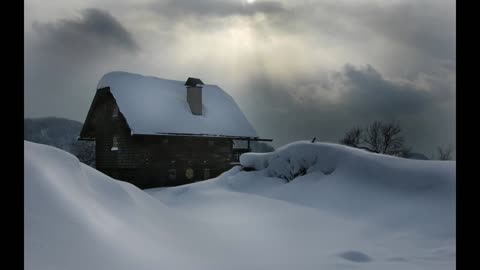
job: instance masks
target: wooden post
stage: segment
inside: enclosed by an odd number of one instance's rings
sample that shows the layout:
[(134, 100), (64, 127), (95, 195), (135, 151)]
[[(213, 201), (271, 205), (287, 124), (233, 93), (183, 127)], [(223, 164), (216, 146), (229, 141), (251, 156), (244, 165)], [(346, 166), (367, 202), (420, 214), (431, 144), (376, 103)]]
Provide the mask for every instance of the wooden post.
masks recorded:
[(248, 139), (247, 142), (247, 147), (249, 153), (251, 151), (250, 146), (250, 139)]

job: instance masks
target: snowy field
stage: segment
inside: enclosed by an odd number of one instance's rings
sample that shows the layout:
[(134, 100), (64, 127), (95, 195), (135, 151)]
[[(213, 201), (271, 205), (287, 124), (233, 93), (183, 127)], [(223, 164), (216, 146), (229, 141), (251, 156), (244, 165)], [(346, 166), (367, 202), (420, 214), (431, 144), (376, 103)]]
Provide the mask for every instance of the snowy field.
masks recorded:
[(25, 215), (25, 269), (233, 269), (455, 269), (456, 251), (455, 217), (456, 165), (455, 161), (422, 161), (391, 157), (333, 144), (301, 142), (290, 144), (268, 154), (246, 154), (241, 157), (241, 165), (257, 168), (249, 173), (236, 167), (214, 179), (178, 187), (141, 190), (128, 183), (117, 181), (79, 162), (73, 155), (49, 146), (25, 142)]

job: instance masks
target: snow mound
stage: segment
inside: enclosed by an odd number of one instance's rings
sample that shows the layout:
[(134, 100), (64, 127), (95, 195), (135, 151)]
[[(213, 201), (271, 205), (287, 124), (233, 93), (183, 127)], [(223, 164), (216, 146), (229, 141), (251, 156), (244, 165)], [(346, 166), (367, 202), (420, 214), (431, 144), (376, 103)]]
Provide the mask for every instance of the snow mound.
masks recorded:
[[(290, 181), (299, 176), (311, 173), (321, 173), (325, 175), (346, 173), (351, 175), (360, 176), (368, 176), (374, 179), (383, 178), (386, 169), (392, 173), (399, 173), (402, 177), (402, 181), (391, 177), (381, 181), (387, 181), (393, 184), (406, 185), (412, 186), (416, 188), (419, 186), (427, 186), (451, 179), (455, 172), (455, 162), (451, 161), (429, 161), (419, 162), (415, 160), (400, 158), (386, 155), (371, 153), (363, 150), (341, 145), (329, 143), (313, 143), (306, 141), (299, 141), (284, 146), (273, 152), (265, 153), (246, 153), (241, 155), (240, 160), (240, 164), (244, 167), (252, 168), (259, 171), (264, 171), (267, 176), (280, 178)], [(420, 181), (404, 176), (412, 172), (416, 174), (421, 173), (427, 174), (424, 180)]]
[[(115, 180), (78, 161), (73, 155), (49, 146), (25, 142), (24, 215), (24, 251), (25, 269), (141, 269), (408, 269), (455, 269), (455, 162), (416, 161), (377, 155), (333, 144), (315, 144), (300, 142), (288, 145), (271, 154), (249, 154), (242, 156), (242, 164), (254, 167), (259, 171), (244, 171), (238, 166), (214, 179), (177, 187), (152, 189), (143, 191), (128, 183)], [(306, 172), (287, 182), (285, 176), (291, 177), (301, 170), (302, 165)]]
[(117, 181), (79, 162), (75, 156), (56, 148), (25, 141), (24, 180), (24, 260), (26, 269), (158, 269), (160, 265), (168, 269), (195, 269), (194, 265), (182, 260), (182, 252), (191, 249), (191, 242), (196, 241), (196, 235), (201, 235), (197, 229), (188, 225), (192, 221), (185, 217), (180, 216), (159, 201), (129, 183)]
[(250, 172), (241, 172), (234, 176), (224, 177), (218, 181), (226, 183), (232, 189), (244, 192), (250, 192), (335, 213), (337, 215), (375, 221), (375, 226), (381, 224), (393, 229), (410, 228), (423, 234), (455, 237), (456, 183), (455, 177), (456, 165), (455, 161), (413, 160), (372, 153), (363, 150), (341, 145), (328, 143), (312, 143), (305, 140), (286, 145), (271, 153), (245, 153), (240, 158), (241, 166), (253, 168), (258, 171)]

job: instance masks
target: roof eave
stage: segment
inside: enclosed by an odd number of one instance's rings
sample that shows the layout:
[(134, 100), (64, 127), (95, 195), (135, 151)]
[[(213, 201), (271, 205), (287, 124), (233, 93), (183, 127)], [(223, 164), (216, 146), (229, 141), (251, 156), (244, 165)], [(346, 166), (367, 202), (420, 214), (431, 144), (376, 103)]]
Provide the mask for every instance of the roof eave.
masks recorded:
[(169, 136), (190, 137), (194, 137), (215, 138), (222, 138), (231, 139), (242, 140), (263, 141), (273, 141), (273, 139), (270, 139), (260, 138), (257, 136), (238, 136), (226, 135), (204, 134), (199, 134), (177, 133), (146, 133), (134, 133), (132, 130), (131, 135), (134, 136)]

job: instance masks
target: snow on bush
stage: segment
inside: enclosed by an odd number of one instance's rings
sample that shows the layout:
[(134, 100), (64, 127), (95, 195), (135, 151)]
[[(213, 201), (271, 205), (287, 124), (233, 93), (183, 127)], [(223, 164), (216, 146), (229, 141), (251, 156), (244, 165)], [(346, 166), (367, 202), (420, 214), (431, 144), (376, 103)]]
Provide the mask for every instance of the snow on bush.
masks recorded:
[(297, 142), (280, 148), (276, 151), (268, 153), (246, 153), (241, 155), (240, 160), (240, 164), (245, 167), (252, 168), (256, 170), (265, 170), (268, 176), (278, 177), (289, 181), (301, 175), (315, 171), (320, 171), (325, 174), (331, 174), (335, 169), (339, 160), (345, 155), (343, 147), (339, 145), (321, 144), (314, 144), (306, 142)]
[[(299, 176), (310, 173), (319, 172), (325, 175), (328, 175), (335, 172), (339, 166), (345, 168), (347, 173), (358, 176), (372, 174), (377, 177), (382, 175), (385, 169), (398, 171), (402, 175), (409, 172), (412, 167), (424, 168), (422, 173), (430, 174), (429, 179), (437, 179), (440, 175), (440, 179), (444, 179), (440, 174), (447, 173), (451, 178), (455, 162), (422, 161), (410, 160), (402, 158), (368, 152), (364, 150), (331, 143), (312, 143), (308, 141), (300, 141), (283, 146), (274, 152), (264, 153), (245, 153), (240, 156), (240, 164), (244, 167), (262, 171), (268, 176), (281, 178), (290, 181)], [(447, 168), (447, 171), (441, 168), (438, 171), (437, 167), (442, 167)], [(397, 180), (387, 180), (385, 181), (392, 182)], [(398, 180), (404, 182), (409, 180)], [(425, 183), (422, 180), (419, 184)]]
[(447, 235), (452, 238), (455, 234), (455, 194), (456, 190), (455, 171), (455, 161), (414, 160), (373, 153), (358, 149), (336, 144), (302, 141), (289, 144), (271, 153), (245, 153), (240, 158), (241, 166), (253, 168), (258, 171), (248, 172), (244, 171), (232, 176), (220, 176), (219, 180), (234, 190), (253, 193), (336, 213), (342, 216), (361, 219), (367, 218), (376, 225), (384, 224), (390, 228), (408, 228), (426, 235)]

